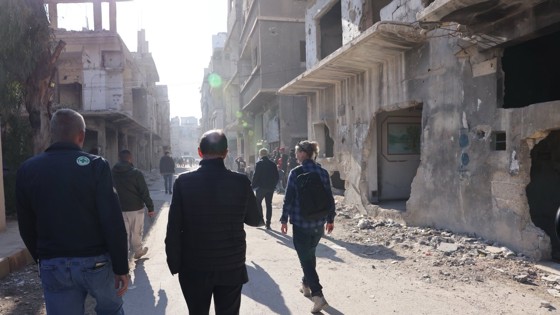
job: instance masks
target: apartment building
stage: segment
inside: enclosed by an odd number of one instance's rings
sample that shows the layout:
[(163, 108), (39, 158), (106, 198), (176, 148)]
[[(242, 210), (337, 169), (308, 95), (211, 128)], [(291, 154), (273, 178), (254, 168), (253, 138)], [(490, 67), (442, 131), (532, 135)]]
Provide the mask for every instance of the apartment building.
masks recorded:
[(560, 89), (555, 87), (560, 69), (560, 3), (556, 1), (532, 0), (382, 0), (308, 0), (305, 18), (306, 50), (306, 71), (282, 87), (279, 94), (305, 96), (307, 100), (307, 133), (309, 138), (319, 141), (323, 154), (318, 161), (344, 183), (346, 202), (371, 215), (382, 215), (388, 208), (391, 215), (400, 215), (408, 224), (445, 228), (484, 237), (534, 258), (559, 257), (560, 249), (554, 230), (554, 216), (560, 204), (560, 196), (557, 192), (560, 182)]
[[(166, 86), (158, 85), (159, 77), (155, 63), (150, 53), (144, 30), (139, 31), (137, 52), (131, 52), (116, 31), (116, 0), (99, 1), (65, 0), (47, 0), (49, 17), (57, 39), (65, 41), (66, 47), (58, 61), (53, 103), (55, 107), (73, 108), (84, 116), (87, 126), (84, 150), (95, 152), (104, 157), (112, 164), (116, 163), (119, 151), (126, 148), (134, 154), (136, 167), (147, 170), (157, 168), (160, 157), (170, 144), (169, 125), (169, 102)], [(57, 27), (57, 6), (67, 3), (93, 3), (94, 23), (94, 30), (68, 31)], [(109, 30), (102, 29), (102, 2), (109, 2)]]

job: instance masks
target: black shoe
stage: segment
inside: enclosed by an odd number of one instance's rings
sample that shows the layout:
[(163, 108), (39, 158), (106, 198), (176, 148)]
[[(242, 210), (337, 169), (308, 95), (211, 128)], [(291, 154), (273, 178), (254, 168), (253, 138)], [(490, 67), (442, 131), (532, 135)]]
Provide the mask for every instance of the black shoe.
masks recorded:
[(271, 228), (270, 224), (266, 224), (266, 228), (267, 230), (271, 230)]

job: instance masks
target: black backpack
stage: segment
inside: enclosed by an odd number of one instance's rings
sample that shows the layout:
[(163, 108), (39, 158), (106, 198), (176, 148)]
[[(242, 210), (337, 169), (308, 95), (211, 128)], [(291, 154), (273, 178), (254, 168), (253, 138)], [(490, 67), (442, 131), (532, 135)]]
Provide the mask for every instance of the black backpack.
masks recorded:
[(311, 171), (309, 172), (304, 172), (303, 167), (299, 166), (293, 170), (297, 176), (296, 179), (296, 185), (298, 192), (300, 209), (302, 217), (307, 220), (317, 220), (325, 217), (329, 214), (330, 198), (324, 186), (319, 173)]

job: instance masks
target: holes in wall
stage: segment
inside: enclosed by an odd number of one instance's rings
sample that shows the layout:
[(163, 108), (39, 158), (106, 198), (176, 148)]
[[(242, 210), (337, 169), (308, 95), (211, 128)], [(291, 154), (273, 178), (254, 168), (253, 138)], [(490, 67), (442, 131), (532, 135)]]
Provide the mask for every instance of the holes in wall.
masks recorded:
[(342, 26), (341, 3), (340, 1), (337, 1), (326, 14), (322, 16), (319, 23), (320, 37), (320, 55), (321, 59), (323, 59), (342, 46)]
[(560, 100), (560, 89), (557, 84), (560, 79), (560, 39), (560, 32), (556, 32), (551, 34), (536, 38), (511, 47), (505, 48), (502, 59), (502, 68), (504, 72), (504, 87), (503, 108), (519, 108), (528, 106), (532, 104), (556, 100)]

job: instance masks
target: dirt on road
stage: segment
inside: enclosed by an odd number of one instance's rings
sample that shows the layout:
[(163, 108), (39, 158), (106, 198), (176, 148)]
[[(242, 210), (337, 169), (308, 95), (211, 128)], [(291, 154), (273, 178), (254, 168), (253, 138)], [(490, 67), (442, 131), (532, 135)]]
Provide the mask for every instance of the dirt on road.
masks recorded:
[[(515, 301), (503, 306), (504, 314), (537, 314), (555, 312), (560, 305), (560, 273), (554, 269), (556, 264), (551, 264), (552, 268), (543, 268), (541, 263), (537, 263), (498, 244), (472, 235), (462, 235), (443, 230), (427, 228), (409, 227), (395, 220), (370, 218), (359, 213), (356, 209), (342, 205), (342, 197), (337, 196), (337, 214), (334, 233), (325, 236), (329, 241), (344, 248), (355, 255), (361, 264), (369, 264), (372, 269), (380, 268), (379, 264), (391, 264), (392, 268), (402, 274), (453, 292), (458, 288), (463, 288), (465, 283), (476, 284), (488, 284), (507, 288), (540, 298), (540, 305), (523, 305)], [(36, 266), (29, 266), (0, 281), (0, 314), (11, 315), (46, 315), (40, 282), (37, 275)], [(279, 213), (282, 200), (282, 194), (274, 197), (274, 213)], [(480, 297), (494, 303), (503, 303), (494, 296)], [(94, 314), (90, 307), (87, 314)]]

